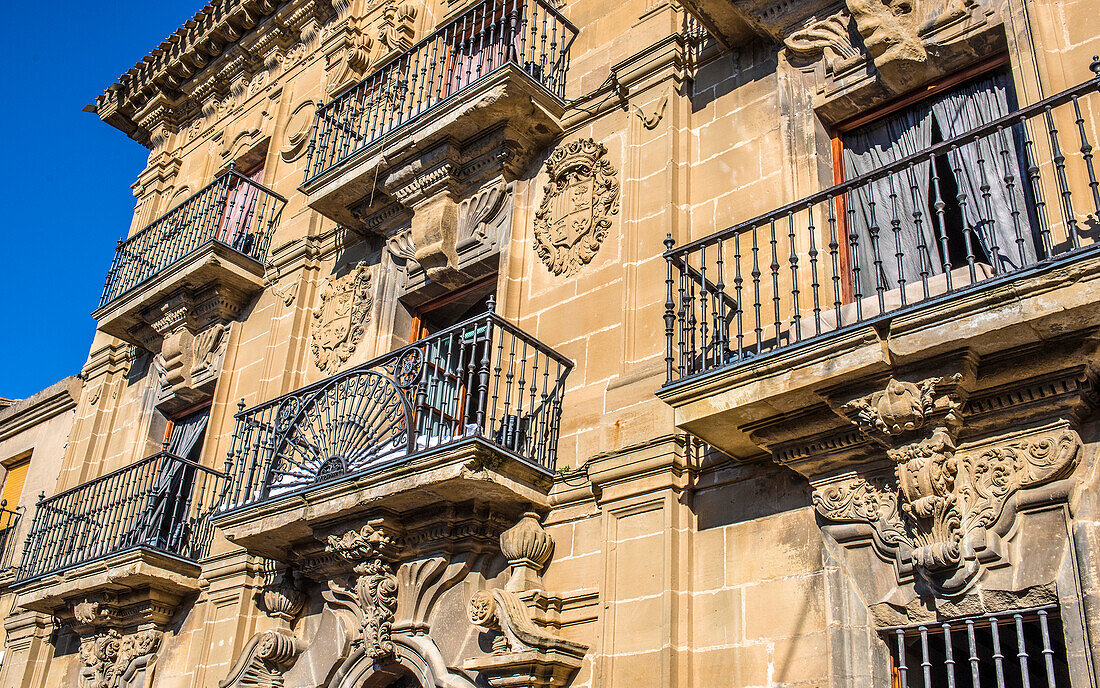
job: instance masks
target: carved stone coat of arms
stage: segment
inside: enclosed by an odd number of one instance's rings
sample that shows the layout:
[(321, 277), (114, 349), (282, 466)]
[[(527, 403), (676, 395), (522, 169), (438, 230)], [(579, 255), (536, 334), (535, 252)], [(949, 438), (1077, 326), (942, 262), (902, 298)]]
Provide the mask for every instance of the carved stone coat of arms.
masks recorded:
[(616, 171), (606, 158), (607, 151), (605, 146), (590, 139), (581, 139), (560, 147), (552, 153), (545, 165), (549, 178), (541, 205), (535, 215), (533, 244), (537, 255), (553, 274), (570, 276), (592, 260), (606, 236), (611, 223), (610, 216), (618, 213), (620, 188)]
[(317, 367), (322, 371), (335, 369), (349, 358), (362, 338), (369, 319), (369, 312), (372, 304), (371, 289), (371, 274), (368, 266), (360, 264), (341, 277), (325, 279), (320, 291), (320, 304), (313, 315), (312, 350)]

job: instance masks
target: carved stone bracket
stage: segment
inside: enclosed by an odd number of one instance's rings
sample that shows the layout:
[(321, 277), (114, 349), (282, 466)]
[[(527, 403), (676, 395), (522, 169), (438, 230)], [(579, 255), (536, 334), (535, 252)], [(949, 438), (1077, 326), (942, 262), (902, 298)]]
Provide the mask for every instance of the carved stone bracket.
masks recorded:
[(471, 598), (469, 609), (470, 622), (484, 631), (495, 634), (492, 655), (468, 660), (463, 664), (465, 669), (480, 672), (491, 686), (508, 686), (545, 687), (566, 685), (581, 665), (588, 646), (559, 637), (533, 623), (528, 606), (514, 593), (503, 589), (477, 591)]
[(123, 635), (113, 627), (82, 639), (80, 650), (81, 661), (84, 665), (80, 671), (80, 688), (137, 688), (150, 685), (162, 634), (159, 630), (150, 629)]
[(284, 684), (284, 674), (294, 663), (305, 648), (304, 643), (285, 631), (277, 630), (269, 630), (255, 635), (249, 640), (237, 661), (225, 679), (219, 683), (219, 688), (282, 688)]
[[(854, 69), (870, 62), (874, 67), (873, 76), (889, 94), (901, 94), (934, 77), (944, 56), (944, 42), (959, 44), (958, 52), (967, 52), (965, 32), (954, 28), (961, 23), (967, 24), (972, 32), (985, 26), (985, 15), (978, 10), (980, 4), (975, 0), (888, 2), (881, 0), (847, 0), (827, 8), (819, 8), (808, 18), (792, 26), (772, 28), (782, 41), (792, 62), (802, 65), (824, 63), (826, 74), (833, 78), (864, 78), (866, 70)], [(937, 61), (929, 58), (930, 51), (938, 55)]]
[(353, 642), (354, 647), (363, 648), (370, 657), (380, 658), (392, 655), (391, 631), (397, 607), (398, 582), (390, 564), (382, 558), (384, 553), (393, 553), (394, 541), (381, 530), (368, 523), (359, 530), (350, 530), (339, 536), (329, 536), (326, 552), (335, 554), (352, 563), (355, 576), (336, 576), (328, 582), (328, 590), (321, 594), (331, 606), (351, 614), (358, 622), (358, 635)]
[(1045, 428), (958, 452), (950, 434), (938, 427), (928, 437), (888, 451), (888, 455), (895, 467), (893, 479), (885, 471), (850, 474), (816, 481), (813, 499), (816, 510), (827, 522), (861, 524), (872, 529), (876, 546), (897, 560), (899, 572), (913, 571), (939, 591), (953, 595), (965, 590), (976, 578), (983, 564), (1003, 558), (1000, 538), (1011, 531), (1017, 517), (1015, 496), (1022, 490), (1036, 488), (1069, 476), (1076, 466), (1082, 443), (1078, 434), (1063, 424)]
[(302, 589), (299, 574), (290, 569), (282, 569), (272, 573), (268, 581), (263, 588), (260, 595), (260, 601), (263, 609), (269, 616), (291, 623), (302, 611), (305, 601), (305, 594)]
[(866, 434), (892, 437), (920, 430), (929, 422), (938, 410), (944, 424), (950, 427), (958, 424), (957, 412), (960, 405), (950, 392), (962, 381), (962, 374), (956, 374), (947, 378), (937, 377), (927, 379), (914, 383), (891, 378), (884, 389), (849, 402), (840, 409)]

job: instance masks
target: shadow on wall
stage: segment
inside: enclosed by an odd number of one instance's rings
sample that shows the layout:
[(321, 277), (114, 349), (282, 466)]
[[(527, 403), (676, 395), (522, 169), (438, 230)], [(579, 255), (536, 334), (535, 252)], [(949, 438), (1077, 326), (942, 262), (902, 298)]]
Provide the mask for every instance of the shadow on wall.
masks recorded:
[(748, 84), (774, 76), (778, 67), (778, 50), (776, 45), (762, 39), (730, 51), (725, 51), (718, 57), (711, 60), (699, 68), (692, 83), (691, 103), (693, 113), (701, 111), (713, 102)]
[(705, 530), (745, 522), (811, 506), (811, 487), (806, 479), (792, 470), (774, 463), (766, 455), (750, 463), (738, 462), (712, 449), (701, 458), (699, 477), (692, 507), (697, 516), (699, 530)]

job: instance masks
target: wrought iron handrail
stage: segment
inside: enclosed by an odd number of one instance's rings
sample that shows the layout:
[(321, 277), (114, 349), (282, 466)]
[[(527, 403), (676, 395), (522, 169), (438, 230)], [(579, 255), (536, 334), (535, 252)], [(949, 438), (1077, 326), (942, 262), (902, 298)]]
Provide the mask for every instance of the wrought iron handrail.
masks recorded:
[(277, 225), (287, 199), (230, 168), (209, 184), (127, 239), (120, 240), (106, 280), (99, 304), (101, 308), (210, 242), (221, 243), (259, 262), (265, 260), (273, 228)]
[(563, 99), (570, 47), (579, 30), (557, 10), (542, 0), (484, 0), (387, 62), (329, 103), (319, 103), (307, 150), (304, 185), (376, 141), (406, 125), (415, 118), (447, 101), (479, 80), (511, 63), (559, 99)]
[[(732, 366), (882, 317), (1070, 257), (1095, 245), (1088, 218), (1100, 216), (1100, 194), (1089, 131), (1095, 139), (1100, 118), (1091, 116), (1100, 104), (1087, 99), (1100, 91), (1100, 76), (900, 159), (713, 234), (679, 246), (666, 239), (666, 385), (723, 367)], [(958, 175), (968, 146), (981, 184), (977, 192), (949, 194), (939, 171), (945, 163)], [(929, 172), (927, 211), (900, 212), (905, 195), (920, 197), (918, 178), (923, 165)], [(999, 245), (994, 198), (1008, 199), (1010, 207), (1001, 216), (1000, 236), (1010, 238)], [(1072, 150), (1065, 147), (1058, 128), (1071, 130), (1077, 139)], [(935, 241), (924, 242), (919, 231), (924, 222)], [(1074, 208), (1076, 192), (1091, 209)], [(917, 227), (916, 247), (905, 234)]]
[(322, 482), (368, 474), (419, 454), (477, 438), (550, 475), (554, 470), (564, 385), (573, 363), (491, 311), (453, 326), (339, 374), (245, 410), (242, 402), (225, 471), (229, 478), (219, 511), (228, 511), (279, 496), (307, 491)]
[(16, 583), (22, 582), (133, 549), (147, 549), (194, 561), (205, 555), (213, 532), (208, 517), (225, 478), (223, 473), (164, 451), (47, 498), (43, 495), (37, 503)]
[(22, 508), (9, 509), (7, 500), (0, 501), (0, 570), (9, 569), (16, 543), (15, 537), (22, 514)]

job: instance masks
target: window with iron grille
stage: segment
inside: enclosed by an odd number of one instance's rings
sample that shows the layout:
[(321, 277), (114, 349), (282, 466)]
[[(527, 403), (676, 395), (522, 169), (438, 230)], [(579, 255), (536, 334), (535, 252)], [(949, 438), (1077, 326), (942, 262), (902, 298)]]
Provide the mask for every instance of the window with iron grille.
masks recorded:
[(1057, 607), (1053, 606), (886, 629), (882, 634), (890, 649), (892, 664), (892, 688), (979, 688), (983, 686), (1002, 688), (1067, 688), (1071, 687), (1062, 625)]

